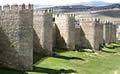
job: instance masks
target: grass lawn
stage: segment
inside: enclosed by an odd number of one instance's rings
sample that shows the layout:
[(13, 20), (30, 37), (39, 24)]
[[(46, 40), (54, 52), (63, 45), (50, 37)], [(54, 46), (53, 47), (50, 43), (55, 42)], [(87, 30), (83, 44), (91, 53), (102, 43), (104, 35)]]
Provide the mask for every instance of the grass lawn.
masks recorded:
[(82, 49), (81, 50), (80, 48), (81, 52), (75, 51), (69, 51), (61, 49), (56, 49), (54, 50), (62, 55), (62, 56), (45, 57), (42, 57), (42, 58), (38, 55), (35, 54), (34, 57), (34, 63), (33, 67), (34, 67), (33, 71), (29, 72), (22, 72), (10, 69), (0, 68), (0, 74), (120, 74), (120, 42), (115, 42), (117, 43), (114, 43), (110, 45), (107, 45), (104, 49), (103, 47), (103, 51), (97, 51), (96, 49), (96, 53), (86, 52)]

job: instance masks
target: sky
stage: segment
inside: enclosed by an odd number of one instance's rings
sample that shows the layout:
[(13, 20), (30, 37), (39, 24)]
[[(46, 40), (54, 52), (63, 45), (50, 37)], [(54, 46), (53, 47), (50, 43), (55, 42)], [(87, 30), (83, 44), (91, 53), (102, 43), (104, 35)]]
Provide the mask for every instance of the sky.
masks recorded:
[(26, 4), (30, 4), (28, 3), (34, 4), (47, 5), (67, 5), (74, 4), (82, 2), (96, 1), (103, 1), (111, 3), (118, 3), (119, 2), (120, 4), (120, 0), (1, 0), (0, 3), (0, 5), (11, 4), (21, 4), (25, 3)]

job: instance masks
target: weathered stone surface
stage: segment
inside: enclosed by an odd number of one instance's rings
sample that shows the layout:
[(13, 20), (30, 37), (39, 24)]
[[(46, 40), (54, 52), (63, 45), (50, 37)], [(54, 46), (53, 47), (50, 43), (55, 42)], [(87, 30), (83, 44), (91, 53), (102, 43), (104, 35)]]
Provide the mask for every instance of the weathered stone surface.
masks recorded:
[(109, 33), (110, 29), (109, 31), (110, 27), (110, 24), (107, 22), (105, 22), (103, 26), (103, 33), (104, 31), (103, 35), (104, 43), (109, 43), (110, 41), (110, 31)]
[[(53, 25), (53, 19), (51, 10), (35, 10), (34, 13), (34, 19), (33, 16), (33, 6), (31, 5), (26, 5), (22, 4), (24, 5), (15, 5), (9, 6), (11, 5), (5, 5), (3, 8), (3, 10), (1, 10), (1, 5), (0, 8), (0, 64), (3, 66), (16, 69), (19, 70), (30, 70), (32, 69), (33, 59), (33, 49), (34, 47), (34, 52), (36, 52), (42, 55), (48, 56), (52, 55), (52, 50), (53, 47), (58, 48), (62, 48), (74, 50), (76, 46), (76, 48), (90, 48), (99, 49), (102, 43), (110, 43), (115, 41), (116, 39), (116, 25), (113, 25), (115, 24), (108, 22), (102, 23), (101, 24), (100, 19), (94, 18), (87, 18), (78, 19), (79, 24), (76, 25), (75, 22), (75, 18), (73, 14), (58, 14), (53, 17), (55, 17), (55, 21)], [(55, 53), (53, 53), (59, 56), (61, 56), (59, 54)], [(34, 24), (33, 22), (34, 20)]]
[(99, 49), (101, 43), (102, 45), (103, 41), (103, 25), (101, 24), (99, 19), (87, 18), (89, 19), (81, 19), (79, 20), (80, 24), (81, 33), (80, 34), (80, 41), (79, 39), (80, 43), (80, 47), (85, 48), (90, 48)]
[(81, 35), (82, 31), (82, 30), (79, 24), (75, 24), (75, 48), (81, 48), (81, 37), (82, 33)]
[(115, 23), (116, 27), (116, 40), (120, 40), (120, 23)]
[(53, 48), (57, 48), (56, 41), (57, 29), (56, 23), (53, 23)]
[(34, 51), (41, 54), (42, 55), (47, 55), (45, 56), (52, 55), (53, 41), (53, 36), (52, 38), (53, 34), (52, 35), (53, 31), (52, 18), (52, 13), (48, 10), (35, 10), (34, 13), (34, 26), (33, 24), (34, 30)]
[(11, 10), (9, 5), (7, 5), (2, 8), (5, 10), (1, 11), (0, 12), (0, 23), (1, 21), (0, 26), (0, 64), (3, 66), (16, 69), (19, 70), (30, 70), (32, 69), (33, 57), (33, 32), (32, 34), (33, 28), (32, 26), (33, 22), (33, 13), (31, 8), (29, 9), (23, 8), (25, 9), (20, 9), (18, 8), (19, 6), (16, 8), (18, 9), (13, 9), (12, 7)]
[(117, 28), (115, 24), (112, 24), (112, 33), (111, 31), (112, 35), (111, 38), (112, 36), (112, 42), (116, 41), (116, 38)]
[(58, 48), (72, 49), (70, 50), (75, 49), (75, 27), (74, 23), (75, 19), (73, 15), (69, 14), (57, 14), (55, 17), (55, 22), (57, 26), (56, 28), (57, 32), (56, 35), (57, 33), (56, 38), (56, 44)]
[(104, 34), (103, 32), (104, 43), (112, 43), (112, 42), (116, 41), (116, 25), (113, 25), (113, 23), (107, 22), (105, 22), (103, 28), (103, 30)]

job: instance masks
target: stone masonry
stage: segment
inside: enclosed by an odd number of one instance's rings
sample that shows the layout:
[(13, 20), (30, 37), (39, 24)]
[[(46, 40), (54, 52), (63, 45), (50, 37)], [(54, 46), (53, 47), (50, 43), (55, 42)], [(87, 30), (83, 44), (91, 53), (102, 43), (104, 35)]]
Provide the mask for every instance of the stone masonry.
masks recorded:
[(53, 36), (52, 31), (53, 33), (53, 29), (52, 20), (53, 22), (52, 17), (52, 11), (50, 10), (34, 10), (34, 26), (33, 24), (34, 32), (34, 50), (36, 53), (40, 53), (42, 55), (46, 55), (44, 56), (51, 55), (52, 55), (53, 41)]
[[(83, 17), (76, 20), (75, 17), (75, 15), (70, 13), (64, 13), (54, 14), (54, 17), (53, 15), (53, 11), (48, 9), (48, 10), (42, 9), (44, 10), (34, 10), (34, 14), (33, 11), (33, 5), (29, 4), (30, 5), (26, 5), (22, 4), (24, 5), (6, 5), (2, 7), (0, 5), (0, 62), (1, 66), (2, 66), (19, 70), (32, 70), (33, 58), (33, 52), (39, 53), (41, 55), (47, 56), (51, 56), (53, 51), (52, 49), (55, 47), (56, 48), (61, 48), (73, 50), (76, 48), (82, 48), (99, 49), (102, 44), (105, 43), (110, 43), (115, 41), (116, 39), (116, 26), (114, 23), (106, 22), (101, 22), (101, 20), (97, 18), (87, 18)], [(53, 17), (54, 19), (54, 24), (53, 21)]]
[(118, 23), (115, 23), (116, 27), (116, 40), (120, 40), (120, 22), (116, 22)]
[(116, 40), (116, 28), (117, 30), (116, 24), (112, 23), (112, 30), (111, 34), (113, 35), (111, 35), (112, 39), (111, 42), (115, 42)]
[(57, 34), (57, 29), (58, 31), (56, 24), (54, 20), (53, 25), (53, 48), (57, 48), (56, 42), (57, 38), (56, 36)]
[(75, 48), (81, 48), (81, 39), (82, 35), (85, 35), (81, 33), (83, 33), (81, 28), (80, 23), (81, 22), (77, 21), (75, 23)]
[(100, 22), (100, 19), (94, 18), (81, 18), (83, 19), (79, 19), (81, 32), (80, 33), (80, 38), (79, 42), (80, 40), (80, 45), (78, 45), (82, 48), (90, 48), (99, 49), (100, 45), (103, 44), (103, 26)]
[(114, 23), (110, 22), (107, 21), (104, 25), (103, 29), (104, 33), (104, 39), (105, 43), (111, 43), (115, 41), (116, 41), (116, 25)]
[(120, 22), (116, 22), (114, 23), (116, 26), (116, 40), (120, 40)]
[(75, 27), (74, 23), (75, 19), (74, 14), (56, 14), (55, 16), (56, 30), (57, 30), (56, 37), (56, 47), (59, 48), (71, 49), (71, 50), (75, 49)]
[(12, 6), (7, 5), (3, 6), (3, 11), (0, 6), (0, 62), (1, 66), (3, 66), (16, 69), (19, 70), (30, 70), (32, 69), (33, 59), (33, 32), (32, 34), (33, 30), (33, 5), (26, 5), (22, 4), (24, 5), (10, 5)]
[(112, 23), (107, 21), (105, 21), (103, 26), (103, 30), (104, 34), (103, 32), (103, 37), (104, 43), (111, 43), (112, 41)]

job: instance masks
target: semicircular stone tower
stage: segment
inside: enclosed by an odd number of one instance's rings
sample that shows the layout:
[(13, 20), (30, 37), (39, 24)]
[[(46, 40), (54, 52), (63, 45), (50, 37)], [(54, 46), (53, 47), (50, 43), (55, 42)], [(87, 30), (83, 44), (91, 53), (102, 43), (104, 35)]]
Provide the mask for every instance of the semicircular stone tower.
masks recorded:
[(0, 66), (3, 66), (16, 69), (19, 70), (32, 70), (33, 58), (33, 5), (26, 5), (22, 4), (24, 5), (7, 5), (3, 6), (3, 10), (1, 11), (0, 12), (0, 64), (1, 64)]
[(34, 40), (34, 46), (33, 44), (34, 48), (34, 52), (39, 53), (41, 55), (49, 56), (52, 55), (53, 41), (53, 37), (52, 39), (53, 34), (52, 33), (53, 28), (52, 25), (53, 27), (52, 22), (52, 10), (34, 10), (34, 22), (33, 26), (34, 30), (34, 38), (33, 36)]
[(61, 48), (69, 49), (74, 50), (75, 48), (75, 27), (74, 23), (75, 19), (74, 14), (59, 14), (55, 15), (56, 31), (57, 29), (56, 38), (56, 47)]

